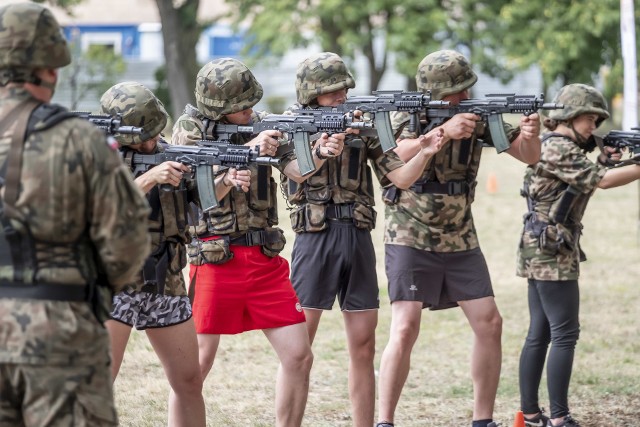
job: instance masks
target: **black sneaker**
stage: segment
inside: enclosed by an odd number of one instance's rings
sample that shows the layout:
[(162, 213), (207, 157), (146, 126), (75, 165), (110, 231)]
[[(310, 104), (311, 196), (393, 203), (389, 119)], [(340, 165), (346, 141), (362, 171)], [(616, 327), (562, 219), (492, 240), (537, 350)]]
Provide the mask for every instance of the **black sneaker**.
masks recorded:
[(566, 415), (563, 420), (563, 423), (559, 425), (554, 426), (550, 419), (547, 423), (547, 427), (581, 427), (579, 423), (570, 416), (572, 415)]
[(489, 427), (499, 427), (502, 425), (498, 423), (497, 423), (493, 421), (491, 422), (486, 426)]
[(544, 415), (544, 410), (541, 410), (541, 411), (538, 415), (531, 419), (524, 418), (525, 422), (525, 427), (547, 427), (550, 418)]
[(394, 425), (395, 424), (386, 422), (376, 423), (376, 427), (394, 427)]

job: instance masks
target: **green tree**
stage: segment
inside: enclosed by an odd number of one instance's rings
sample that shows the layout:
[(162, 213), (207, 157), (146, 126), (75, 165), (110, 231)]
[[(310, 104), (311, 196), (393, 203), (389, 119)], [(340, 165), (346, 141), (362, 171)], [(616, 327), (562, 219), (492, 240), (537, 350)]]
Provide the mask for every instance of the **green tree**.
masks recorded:
[(342, 0), (306, 1), (288, 0), (235, 0), (229, 3), (233, 12), (229, 14), (238, 29), (244, 22), (249, 22), (247, 33), (249, 42), (244, 52), (258, 58), (269, 56), (279, 58), (293, 47), (305, 47), (312, 43), (318, 43), (322, 50), (335, 52), (347, 60), (355, 58), (356, 53), (360, 53), (366, 58), (370, 80), (369, 90), (376, 90), (384, 73), (387, 69), (390, 53), (397, 53), (399, 67), (409, 75), (415, 75), (416, 66), (429, 47), (438, 44), (433, 37), (446, 18), (437, 7), (437, 0), (407, 0), (400, 2), (393, 0), (371, 0), (364, 2), (351, 2)]
[(203, 29), (206, 24), (198, 22), (197, 15), (200, 0), (185, 0), (178, 2), (171, 0), (156, 0), (161, 22), (164, 46), (166, 84), (170, 97), (170, 110), (174, 119), (180, 116), (185, 105), (194, 102), (193, 90), (197, 73), (200, 67), (197, 61), (196, 46)]
[(541, 69), (545, 89), (556, 82), (562, 85), (573, 82), (594, 83), (600, 72), (602, 66), (614, 67), (621, 56), (619, 0), (585, 0), (581, 2), (565, 1), (548, 2), (539, 0), (512, 0), (500, 10), (500, 30), (505, 35), (502, 39), (502, 49), (513, 69), (523, 69), (535, 64)]
[(60, 70), (60, 87), (68, 86), (71, 96), (70, 110), (76, 110), (79, 103), (90, 94), (94, 97), (99, 97), (108, 89), (117, 82), (119, 77), (126, 71), (126, 64), (120, 55), (116, 54), (110, 46), (92, 45), (84, 52), (80, 53), (76, 43), (72, 42), (70, 46), (72, 52), (76, 52), (71, 65)]

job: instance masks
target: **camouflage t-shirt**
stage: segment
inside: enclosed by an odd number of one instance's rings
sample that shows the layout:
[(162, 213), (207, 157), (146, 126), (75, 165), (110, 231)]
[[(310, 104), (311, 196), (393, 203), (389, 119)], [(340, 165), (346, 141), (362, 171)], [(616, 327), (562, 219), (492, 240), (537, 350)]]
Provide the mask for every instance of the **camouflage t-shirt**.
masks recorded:
[(542, 231), (539, 238), (531, 231), (523, 231), (518, 251), (517, 272), (518, 276), (539, 280), (576, 280), (579, 276), (580, 249), (579, 242), (582, 226), (581, 221), (588, 202), (606, 172), (606, 167), (589, 160), (582, 149), (569, 138), (558, 135), (550, 137), (543, 142), (540, 161), (536, 165), (528, 167), (524, 183), (533, 201), (535, 215), (531, 218), (543, 223), (549, 223), (560, 205), (560, 200), (567, 187), (571, 187), (576, 194), (571, 206), (567, 220), (562, 224), (551, 224)]
[[(72, 117), (47, 129), (31, 133), (24, 144), (19, 195), (15, 206), (28, 226), (33, 238), (38, 268), (34, 282), (84, 286), (96, 276), (95, 256), (97, 256), (114, 291), (118, 291), (137, 274), (149, 252), (148, 220), (149, 208), (141, 192), (133, 182), (130, 173), (120, 159), (115, 148), (107, 144), (104, 133), (85, 120)], [(0, 363), (52, 364), (103, 364), (108, 362), (108, 336), (103, 326), (98, 323), (90, 305), (85, 302), (71, 302), (0, 298)], [(4, 117), (22, 101), (31, 97), (23, 88), (0, 88), (0, 117)], [(13, 125), (0, 138), (0, 165), (7, 161)], [(11, 281), (5, 274), (4, 280)]]
[[(492, 145), (491, 135), (485, 131), (486, 124), (481, 121), (471, 139), (449, 141), (428, 163), (422, 176), (419, 181), (444, 183), (454, 181), (466, 183), (469, 189), (467, 193), (450, 195), (446, 194), (420, 193), (410, 190), (400, 190), (397, 202), (393, 204), (387, 203), (385, 210), (385, 231), (384, 240), (385, 244), (402, 245), (433, 252), (454, 252), (470, 250), (479, 246), (471, 209), (475, 194), (476, 181), (483, 144)], [(400, 136), (399, 140), (418, 137), (416, 133), (409, 131), (407, 124), (409, 116), (407, 113), (392, 114), (392, 123), (395, 132), (405, 126)], [(519, 130), (505, 123), (504, 128), (509, 141), (513, 141), (517, 136)], [(483, 140), (478, 139), (478, 135), (483, 135)]]

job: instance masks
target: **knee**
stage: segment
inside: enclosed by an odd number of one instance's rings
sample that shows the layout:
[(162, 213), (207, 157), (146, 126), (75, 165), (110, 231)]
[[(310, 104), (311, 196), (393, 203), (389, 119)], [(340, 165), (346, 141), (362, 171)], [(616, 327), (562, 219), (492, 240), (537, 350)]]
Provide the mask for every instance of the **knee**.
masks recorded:
[(502, 334), (503, 318), (497, 310), (488, 316), (479, 324), (478, 333), (479, 336), (489, 339), (500, 340)]
[(199, 369), (191, 369), (174, 378), (170, 379), (170, 383), (171, 387), (177, 395), (198, 395), (202, 393), (203, 381), (203, 377)]
[(392, 328), (390, 339), (390, 343), (394, 343), (401, 350), (405, 349), (410, 350), (415, 343), (418, 337), (420, 329), (420, 322), (407, 322)]
[(289, 353), (281, 359), (281, 361), (283, 368), (289, 371), (303, 372), (307, 373), (310, 372), (313, 363), (314, 357), (310, 347), (296, 352)]
[(354, 363), (363, 364), (372, 364), (375, 356), (375, 338), (372, 338), (366, 341), (357, 343), (356, 345), (350, 346), (349, 350), (350, 358)]
[(565, 328), (560, 330), (553, 331), (551, 340), (552, 340), (554, 346), (559, 347), (567, 347), (574, 348), (579, 338), (580, 332), (580, 328), (578, 324), (569, 328)]

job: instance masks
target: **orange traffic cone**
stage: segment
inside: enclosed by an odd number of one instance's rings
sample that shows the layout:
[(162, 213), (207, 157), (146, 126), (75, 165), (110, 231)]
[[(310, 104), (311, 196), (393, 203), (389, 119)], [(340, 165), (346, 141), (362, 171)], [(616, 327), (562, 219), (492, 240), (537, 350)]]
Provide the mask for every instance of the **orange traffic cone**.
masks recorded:
[(525, 421), (524, 416), (522, 411), (517, 411), (516, 415), (514, 420), (513, 427), (525, 427)]
[(490, 172), (487, 178), (486, 187), (486, 189), (487, 193), (492, 194), (496, 193), (498, 190), (498, 185), (497, 178), (495, 174), (496, 173)]

